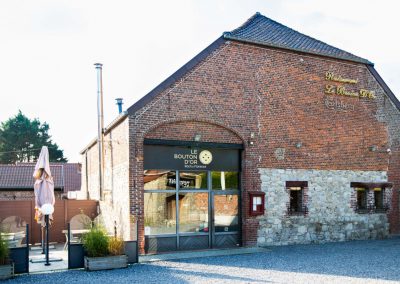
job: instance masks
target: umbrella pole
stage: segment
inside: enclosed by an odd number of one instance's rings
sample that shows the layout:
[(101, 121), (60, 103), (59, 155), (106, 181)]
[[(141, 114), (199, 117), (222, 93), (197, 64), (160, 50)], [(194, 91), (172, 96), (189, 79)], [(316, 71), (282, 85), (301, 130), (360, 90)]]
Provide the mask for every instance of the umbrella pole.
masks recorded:
[(42, 250), (42, 254), (45, 254), (45, 247), (44, 232), (44, 227), (41, 225), (40, 224), (41, 230), (41, 242)]
[(50, 265), (49, 258), (49, 215), (45, 215), (46, 229), (46, 261), (45, 266), (49, 266)]

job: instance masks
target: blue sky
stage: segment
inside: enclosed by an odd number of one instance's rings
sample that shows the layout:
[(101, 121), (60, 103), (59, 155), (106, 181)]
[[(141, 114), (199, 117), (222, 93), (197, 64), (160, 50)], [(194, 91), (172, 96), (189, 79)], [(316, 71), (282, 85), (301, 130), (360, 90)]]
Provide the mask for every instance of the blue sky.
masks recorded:
[(38, 118), (49, 123), (54, 141), (58, 143), (71, 162), (79, 161), (79, 152), (95, 137), (97, 125), (96, 92), (96, 75), (93, 63), (100, 62), (104, 64), (103, 75), (106, 125), (118, 114), (114, 99), (122, 96), (125, 109), (143, 96), (207, 46), (224, 32), (238, 27), (257, 11), (298, 31), (370, 60), (395, 94), (400, 97), (400, 55), (398, 51), (400, 40), (398, 29), (400, 22), (398, 15), (400, 4), (396, 0), (366, 1), (319, 1), (315, 0), (251, 1), (186, 0), (182, 1), (113, 1), (91, 0), (83, 1), (1, 0), (0, 5), (0, 122), (5, 120), (20, 110), (30, 118)]

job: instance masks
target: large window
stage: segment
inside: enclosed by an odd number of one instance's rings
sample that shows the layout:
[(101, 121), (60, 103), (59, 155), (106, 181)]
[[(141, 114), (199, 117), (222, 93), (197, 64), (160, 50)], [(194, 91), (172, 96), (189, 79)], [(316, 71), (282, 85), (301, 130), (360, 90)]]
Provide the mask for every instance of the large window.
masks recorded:
[(215, 232), (235, 232), (239, 231), (239, 172), (207, 171), (188, 171), (154, 170), (144, 170), (144, 197), (145, 235), (148, 236), (185, 234), (199, 234), (204, 235), (210, 232), (210, 226), (209, 222), (210, 214), (213, 214), (214, 220)]
[(199, 171), (191, 171), (187, 172), (180, 172), (179, 175), (180, 179), (179, 184), (179, 188), (182, 189), (207, 189), (207, 172)]
[(147, 190), (175, 190), (176, 186), (176, 173), (175, 171), (165, 170), (145, 170), (144, 173), (144, 189)]
[(145, 193), (144, 197), (145, 221), (145, 235), (176, 234), (176, 193), (157, 193), (153, 192), (151, 193)]
[(212, 182), (212, 189), (215, 190), (227, 190), (231, 189), (236, 190), (239, 188), (239, 174), (240, 173), (236, 172), (212, 171), (214, 172), (211, 172)]

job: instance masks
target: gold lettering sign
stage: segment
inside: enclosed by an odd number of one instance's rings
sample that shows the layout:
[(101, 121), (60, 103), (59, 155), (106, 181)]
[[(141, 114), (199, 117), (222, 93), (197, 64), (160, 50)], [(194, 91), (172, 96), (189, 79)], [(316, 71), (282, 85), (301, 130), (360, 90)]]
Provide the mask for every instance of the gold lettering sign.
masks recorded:
[[(330, 84), (326, 84), (324, 92), (327, 94), (332, 94), (351, 97), (356, 97), (366, 99), (375, 99), (376, 97), (374, 92), (370, 90), (364, 89), (360, 89), (359, 91), (355, 91), (346, 89), (346, 87), (342, 86), (338, 86)], [(345, 78), (339, 75), (337, 75), (332, 72), (329, 71), (325, 73), (325, 79), (329, 81), (339, 82), (342, 83), (357, 84), (359, 80), (353, 79)]]
[(342, 76), (334, 74), (333, 72), (328, 71), (325, 76), (326, 80), (338, 82), (354, 84), (358, 83), (358, 80), (354, 79), (344, 78)]
[(363, 89), (362, 89), (358, 92), (360, 93), (360, 97), (365, 98), (374, 99), (376, 98), (374, 92), (369, 90)]

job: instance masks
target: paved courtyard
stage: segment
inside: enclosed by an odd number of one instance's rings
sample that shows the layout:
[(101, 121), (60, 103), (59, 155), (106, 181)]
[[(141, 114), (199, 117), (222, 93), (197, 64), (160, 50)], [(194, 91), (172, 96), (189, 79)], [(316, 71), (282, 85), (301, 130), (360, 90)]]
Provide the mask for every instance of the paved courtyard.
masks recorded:
[(332, 243), (321, 245), (304, 245), (280, 247), (274, 247), (267, 251), (258, 253), (163, 261), (151, 262), (133, 265), (127, 269), (96, 272), (87, 272), (80, 270), (43, 274), (27, 275), (21, 276), (3, 283), (400, 283), (400, 238), (393, 238), (387, 240)]

